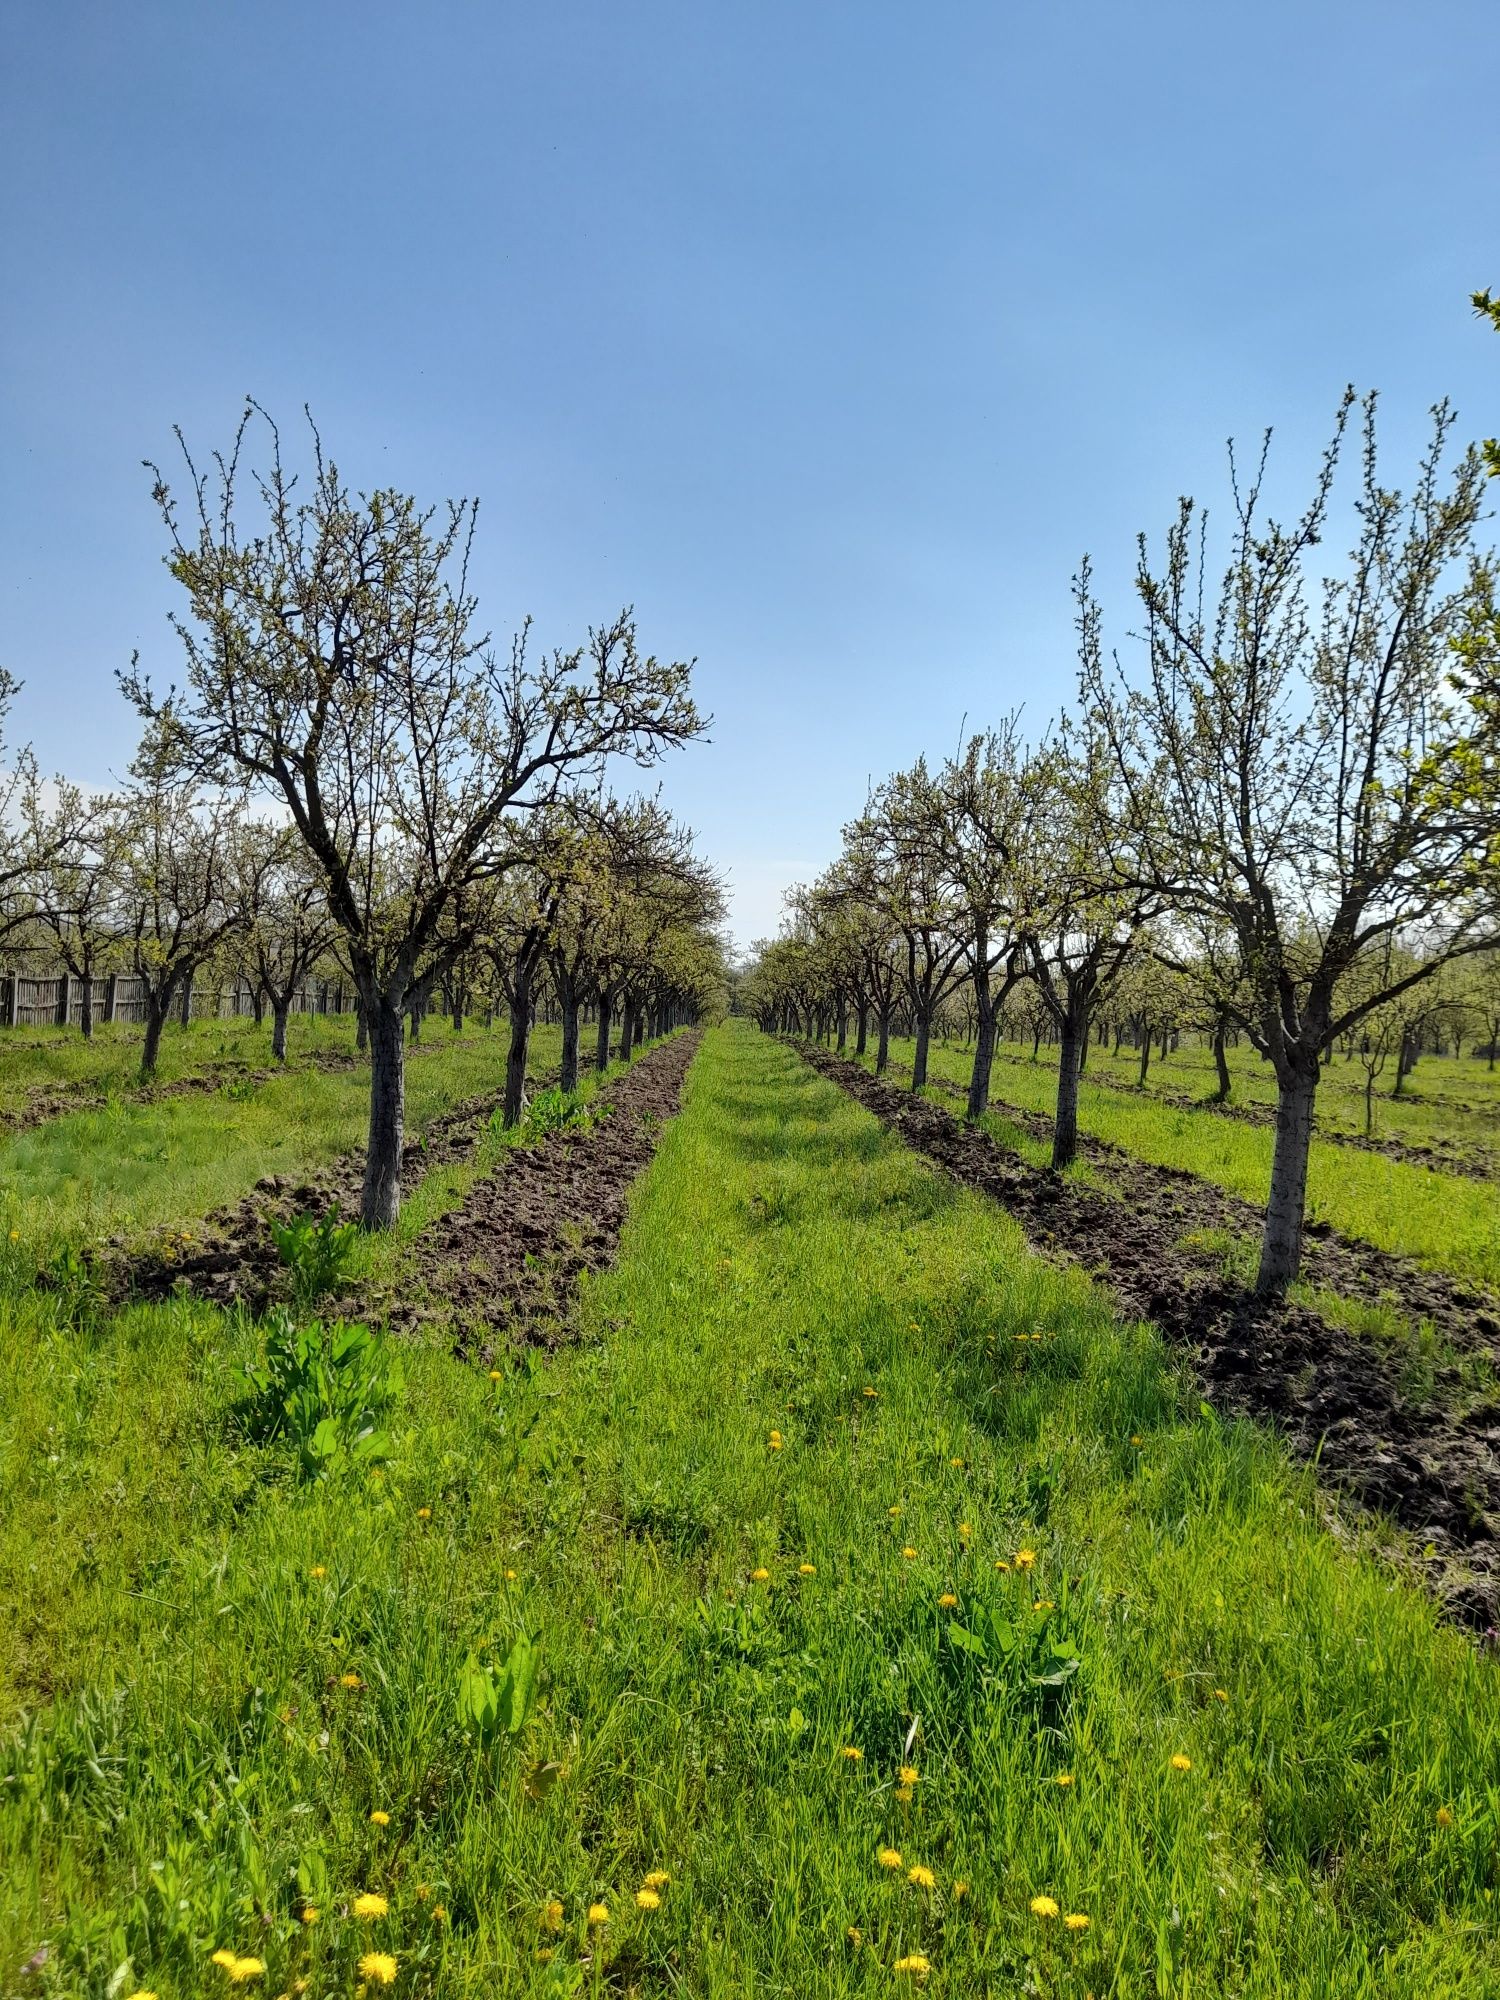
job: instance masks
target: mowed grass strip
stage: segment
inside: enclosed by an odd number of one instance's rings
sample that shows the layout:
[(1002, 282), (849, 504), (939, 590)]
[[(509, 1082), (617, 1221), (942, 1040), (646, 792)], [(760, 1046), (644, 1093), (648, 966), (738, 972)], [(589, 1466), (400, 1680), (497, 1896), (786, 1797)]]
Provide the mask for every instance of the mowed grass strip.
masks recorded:
[[(1006, 1217), (939, 1178), (787, 1049), (734, 1023), (705, 1039), (678, 1118), (639, 1188), (617, 1267), (585, 1291), (577, 1345), (490, 1379), (434, 1349), (411, 1352), (392, 1461), (380, 1478), (302, 1485), (285, 1450), (247, 1445), (235, 1424), (230, 1363), (255, 1351), (255, 1328), (183, 1303), (70, 1325), (56, 1299), (9, 1298), (4, 1329), (2, 1591), (27, 1628), (8, 1642), (6, 1702), (37, 1707), (0, 1758), (0, 1960), (7, 1978), (45, 1942), (36, 1991), (96, 1996), (143, 1987), (166, 1999), (230, 1989), (211, 1952), (228, 1953), (253, 1991), (425, 1993), (947, 1994), (1416, 1996), (1496, 1990), (1496, 1670), (1415, 1591), (1322, 1524), (1323, 1502), (1264, 1434), (1207, 1417), (1147, 1330), (1119, 1326), (1086, 1280), (1035, 1261)], [(531, 1633), (541, 1658), (535, 1714), (485, 1745), (459, 1699), (467, 1662), (500, 1663)]]
[[(294, 1069), (261, 1083), (229, 1083), (217, 1091), (146, 1102), (124, 1100), (50, 1120), (0, 1144), (0, 1229), (16, 1231), (33, 1259), (44, 1262), (62, 1242), (94, 1240), (114, 1232), (141, 1234), (191, 1221), (240, 1198), (264, 1174), (306, 1175), (363, 1143), (368, 1129), (369, 1070), (363, 1065), (345, 1070)], [(498, 1031), (484, 1039), (448, 1039), (440, 1027), (439, 1036), (407, 1053), (406, 1102), (408, 1137), (419, 1136), (430, 1119), (470, 1096), (503, 1087), (506, 1038)], [(560, 1030), (540, 1028), (534, 1031), (528, 1065), (534, 1076), (560, 1061)]]
[[(1313, 1138), (1309, 1169), (1308, 1214), (1356, 1240), (1500, 1290), (1500, 1186), (1443, 1173)], [(1079, 1128), (1150, 1163), (1188, 1171), (1260, 1206), (1267, 1200), (1274, 1130), (1094, 1084), (1085, 1076), (1079, 1087)], [(1004, 1128), (1006, 1106), (1050, 1117), (1055, 1109), (1056, 1072), (1027, 1064), (997, 1063), (991, 1083), (999, 1128)], [(959, 1047), (934, 1045), (929, 1060), (929, 1076), (967, 1084), (972, 1058)], [(913, 1043), (893, 1039), (892, 1059), (910, 1072)], [(945, 1096), (943, 1102), (962, 1116), (962, 1104)]]

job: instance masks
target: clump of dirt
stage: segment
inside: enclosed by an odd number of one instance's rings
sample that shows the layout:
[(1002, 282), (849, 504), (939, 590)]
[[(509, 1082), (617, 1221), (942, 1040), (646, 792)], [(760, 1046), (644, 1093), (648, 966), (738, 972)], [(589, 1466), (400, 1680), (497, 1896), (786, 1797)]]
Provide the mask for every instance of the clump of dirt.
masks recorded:
[(487, 1360), (506, 1342), (554, 1346), (565, 1336), (566, 1303), (582, 1274), (604, 1268), (613, 1258), (633, 1184), (653, 1156), (667, 1123), (678, 1109), (683, 1083), (700, 1036), (685, 1032), (648, 1051), (594, 1101), (590, 1123), (548, 1132), (538, 1143), (506, 1151), (495, 1172), (473, 1185), (460, 1207), (436, 1219), (420, 1236), (426, 1297), (376, 1305), (388, 1325), (410, 1329), (431, 1320), (451, 1323), (456, 1350)]
[[(1223, 1274), (1222, 1257), (1182, 1241), (1193, 1231), (1259, 1232), (1259, 1211), (1189, 1175), (1093, 1145), (1105, 1184), (1094, 1186), (1028, 1166), (941, 1108), (819, 1048), (799, 1045), (806, 1060), (954, 1178), (1002, 1203), (1042, 1253), (1080, 1264), (1110, 1285), (1126, 1315), (1150, 1320), (1193, 1354), (1206, 1393), (1226, 1406), (1277, 1425), (1294, 1450), (1376, 1512), (1391, 1516), (1423, 1545), (1427, 1578), (1457, 1618), (1490, 1629), (1500, 1616), (1500, 1401), (1493, 1397), (1462, 1412), (1456, 1406), (1465, 1376), (1450, 1360), (1415, 1372), (1401, 1343), (1357, 1337), (1304, 1304), (1258, 1299)], [(1455, 1349), (1494, 1360), (1500, 1306), (1477, 1291), (1325, 1232), (1316, 1232), (1304, 1263), (1307, 1277), (1348, 1297), (1393, 1292), (1404, 1311), (1431, 1318)]]

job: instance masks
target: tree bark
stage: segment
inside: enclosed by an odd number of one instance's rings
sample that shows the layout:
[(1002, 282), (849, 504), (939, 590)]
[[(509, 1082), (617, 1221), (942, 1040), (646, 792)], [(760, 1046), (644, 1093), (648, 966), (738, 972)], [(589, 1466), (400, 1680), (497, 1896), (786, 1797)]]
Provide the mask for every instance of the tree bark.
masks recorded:
[(1271, 1180), (1256, 1288), (1260, 1295), (1280, 1295), (1299, 1274), (1304, 1230), (1307, 1172), (1319, 1069), (1316, 1056), (1306, 1065), (1289, 1065), (1278, 1077), (1278, 1100)]
[(368, 1231), (392, 1228), (399, 1217), (404, 1129), (404, 1051), (402, 1006), (378, 994), (366, 1004), (371, 1060), (371, 1091), (369, 1136), (361, 1202), (361, 1222)]
[(606, 989), (600, 992), (596, 1044), (596, 1068), (601, 1074), (608, 1066), (610, 1058), (611, 1033), (613, 1006), (613, 989)]
[(1225, 1043), (1225, 1024), (1222, 1017), (1216, 1021), (1212, 1044), (1212, 1050), (1216, 1068), (1218, 1084), (1215, 1101), (1222, 1104), (1228, 1103), (1231, 1092), (1231, 1077), (1227, 1062)]
[(272, 1052), (273, 1059), (284, 1064), (287, 1058), (287, 1036), (290, 996), (283, 1000), (273, 1000), (273, 1019)]
[(361, 1055), (367, 1052), (369, 1045), (369, 1018), (367, 1009), (362, 997), (356, 995), (356, 1054)]
[(881, 1009), (878, 1014), (878, 1033), (875, 1075), (883, 1075), (888, 1067), (890, 1031), (891, 1022), (889, 1010)]
[(154, 996), (148, 996), (140, 1074), (144, 1081), (152, 1080), (157, 1070), (162, 1032), (173, 1000), (169, 987)]
[(579, 1002), (576, 987), (571, 975), (556, 973), (561, 1014), (561, 1061), (560, 1084), (563, 1091), (571, 1093), (577, 1089), (579, 1077)]
[(629, 1061), (636, 1043), (638, 1021), (638, 1004), (634, 997), (627, 996), (622, 1013), (622, 1023), (620, 1057), (624, 1061)]
[[(856, 1016), (856, 1041), (855, 1052), (856, 1056), (863, 1056), (867, 1049), (869, 1005), (862, 1001), (858, 1006)], [(1493, 1056), (1491, 1066), (1493, 1068)]]
[(1078, 1086), (1080, 1067), (1080, 1043), (1086, 1043), (1086, 1023), (1081, 1034), (1077, 1022), (1070, 1018), (1061, 1032), (1052, 1163), (1052, 1168), (1058, 1172), (1070, 1165), (1076, 1157), (1078, 1138), (1077, 1120)]
[(915, 1093), (925, 1087), (927, 1079), (930, 1030), (930, 1020), (925, 1010), (917, 1017), (911, 1090)]
[(1152, 1036), (1148, 1023), (1140, 1038), (1138, 1086), (1144, 1088), (1147, 1082), (1152, 1052)]
[(994, 1010), (987, 981), (976, 986), (977, 1014), (974, 1057), (969, 1084), (965, 1114), (967, 1122), (977, 1125), (987, 1110), (996, 1038), (996, 1024)]
[(529, 974), (520, 973), (516, 977), (509, 1004), (510, 1040), (507, 1055), (505, 1085), (501, 1121), (506, 1128), (515, 1127), (525, 1108), (525, 1081), (530, 1028), (532, 984)]

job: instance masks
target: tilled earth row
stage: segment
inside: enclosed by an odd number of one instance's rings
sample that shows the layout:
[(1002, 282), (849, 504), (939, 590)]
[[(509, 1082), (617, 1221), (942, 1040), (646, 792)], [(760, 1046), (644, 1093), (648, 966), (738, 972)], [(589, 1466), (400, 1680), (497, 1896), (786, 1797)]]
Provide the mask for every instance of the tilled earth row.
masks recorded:
[(593, 1123), (549, 1132), (539, 1142), (504, 1153), (496, 1170), (470, 1188), (462, 1204), (434, 1221), (421, 1236), (424, 1295), (379, 1305), (377, 1313), (393, 1326), (415, 1328), (426, 1322), (448, 1324), (457, 1349), (488, 1361), (501, 1345), (520, 1342), (551, 1346), (564, 1337), (567, 1301), (581, 1276), (608, 1266), (615, 1252), (633, 1184), (652, 1158), (667, 1123), (678, 1110), (682, 1087), (700, 1037), (693, 1031), (676, 1035), (643, 1055), (595, 1100)]
[[(358, 1215), (366, 1154), (359, 1148), (339, 1157), (321, 1172), (305, 1177), (274, 1175), (262, 1177), (239, 1203), (211, 1214), (195, 1231), (172, 1233), (143, 1250), (129, 1248), (122, 1238), (111, 1239), (105, 1264), (107, 1289), (113, 1297), (162, 1298), (181, 1288), (222, 1307), (241, 1302), (257, 1313), (288, 1290), (288, 1277), (277, 1256), (269, 1225), (304, 1215), (320, 1220), (332, 1212), (348, 1218)], [(409, 1200), (432, 1170), (471, 1158), (503, 1096), (499, 1090), (467, 1098), (431, 1120), (422, 1136), (407, 1140), (402, 1155), (402, 1197)], [(557, 1071), (529, 1080), (532, 1093), (557, 1082)], [(581, 1068), (588, 1069), (593, 1058), (581, 1058)]]
[[(1212, 1256), (1181, 1244), (1192, 1229), (1258, 1229), (1259, 1211), (1190, 1175), (1092, 1147), (1108, 1180), (1099, 1187), (1028, 1166), (942, 1108), (820, 1048), (797, 1044), (806, 1060), (952, 1177), (1002, 1203), (1043, 1253), (1080, 1264), (1109, 1283), (1126, 1315), (1150, 1320), (1193, 1354), (1206, 1393), (1221, 1404), (1277, 1425), (1294, 1449), (1374, 1511), (1391, 1516), (1424, 1547), (1428, 1580), (1457, 1618), (1484, 1630), (1500, 1620), (1500, 1401), (1460, 1410), (1463, 1370), (1447, 1365), (1433, 1370), (1431, 1394), (1413, 1394), (1401, 1353), (1370, 1340), (1360, 1340), (1302, 1304), (1259, 1300), (1226, 1278)], [(1493, 1355), (1500, 1322), (1494, 1300), (1328, 1234), (1310, 1243), (1307, 1276), (1345, 1294), (1365, 1295), (1385, 1276), (1411, 1312), (1437, 1317), (1455, 1346)]]

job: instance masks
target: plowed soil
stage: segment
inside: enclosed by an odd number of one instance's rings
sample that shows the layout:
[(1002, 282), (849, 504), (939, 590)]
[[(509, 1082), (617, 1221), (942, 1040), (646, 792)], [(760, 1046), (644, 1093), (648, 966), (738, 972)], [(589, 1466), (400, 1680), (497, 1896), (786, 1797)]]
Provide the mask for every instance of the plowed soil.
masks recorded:
[[(901, 1138), (958, 1180), (1003, 1204), (1042, 1253), (1081, 1265), (1110, 1285), (1125, 1316), (1148, 1319), (1192, 1354), (1205, 1393), (1213, 1402), (1278, 1426), (1293, 1450), (1379, 1515), (1390, 1516), (1413, 1537), (1426, 1578), (1459, 1620), (1491, 1630), (1500, 1615), (1500, 1409), (1491, 1372), (1500, 1340), (1500, 1305), (1475, 1290), (1320, 1230), (1309, 1243), (1304, 1272), (1313, 1283), (1356, 1298), (1394, 1292), (1406, 1312), (1431, 1319), (1444, 1339), (1434, 1360), (1411, 1343), (1355, 1336), (1303, 1304), (1259, 1300), (1223, 1276), (1222, 1260), (1181, 1242), (1189, 1232), (1210, 1229), (1259, 1235), (1260, 1211), (1192, 1176), (1093, 1146), (1099, 1186), (1030, 1167), (944, 1110), (820, 1048), (798, 1045), (811, 1066), (843, 1087)], [(1050, 1133), (1048, 1120), (1025, 1121)], [(1476, 1402), (1475, 1383), (1489, 1385)]]
[(640, 1056), (628, 1071), (593, 1102), (600, 1115), (591, 1124), (550, 1132), (540, 1142), (505, 1152), (496, 1171), (471, 1187), (461, 1206), (437, 1219), (420, 1237), (424, 1293), (374, 1310), (393, 1327), (447, 1321), (456, 1348), (488, 1361), (499, 1347), (512, 1343), (555, 1345), (566, 1335), (566, 1305), (581, 1275), (607, 1266), (615, 1253), (632, 1185), (652, 1158), (667, 1123), (678, 1109), (683, 1083), (699, 1040), (696, 1032), (680, 1034)]

